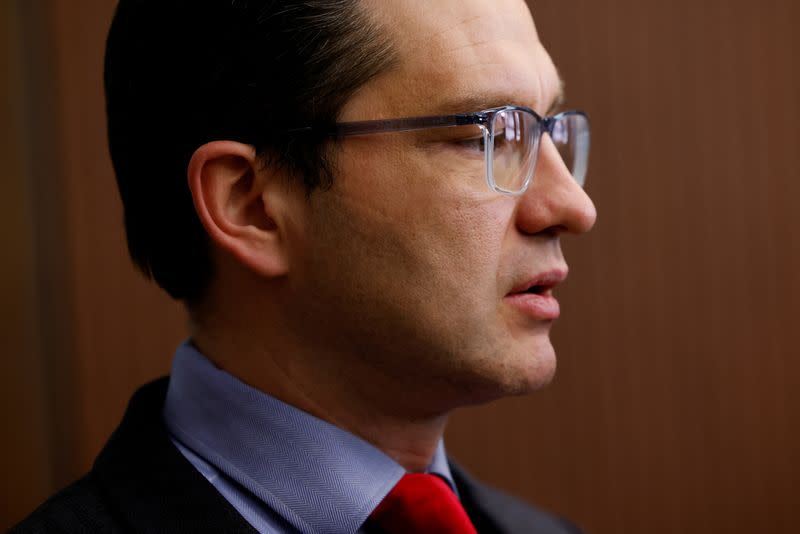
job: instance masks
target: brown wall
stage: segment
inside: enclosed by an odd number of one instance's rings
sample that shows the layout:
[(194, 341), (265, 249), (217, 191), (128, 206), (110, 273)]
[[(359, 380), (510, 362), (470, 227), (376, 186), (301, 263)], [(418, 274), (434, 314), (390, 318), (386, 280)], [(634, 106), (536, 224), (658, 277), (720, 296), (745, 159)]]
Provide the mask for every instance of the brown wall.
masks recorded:
[(10, 473), (10, 481), (0, 485), (0, 529), (21, 510), (29, 509), (45, 496), (52, 484), (51, 473), (47, 403), (42, 393), (45, 389), (41, 359), (41, 348), (37, 334), (38, 301), (35, 276), (36, 260), (32, 187), (27, 177), (30, 171), (28, 161), (21, 155), (27, 143), (27, 129), (23, 110), (24, 94), (22, 85), (23, 71), (21, 57), (19, 14), (13, 2), (0, 2), (0, 161), (3, 187), (0, 196), (0, 242), (5, 252), (0, 263), (0, 355), (0, 406), (2, 410), (3, 438), (0, 450), (0, 472)]
[(24, 196), (1, 195), (3, 204), (14, 208), (0, 213), (5, 245), (15, 262), (2, 262), (4, 293), (2, 352), (4, 356), (0, 389), (3, 393), (3, 421), (8, 421), (7, 441), (0, 452), (0, 467), (11, 483), (4, 485), (1, 528), (20, 518), (47, 494), (84, 472), (117, 422), (136, 385), (168, 371), (171, 352), (185, 334), (180, 307), (138, 276), (128, 261), (122, 229), (121, 208), (106, 148), (102, 85), (102, 58), (105, 36), (115, 4), (114, 0), (11, 0), (2, 3), (4, 58), (4, 90), (10, 93), (0, 121), (11, 142), (3, 145), (4, 179)]
[[(794, 206), (800, 196), (800, 79), (797, 68), (799, 5), (791, 0), (611, 1), (531, 2), (540, 33), (566, 78), (570, 104), (591, 112), (595, 148), (588, 188), (601, 214), (594, 234), (566, 244), (573, 274), (560, 295), (565, 313), (554, 334), (559, 354), (559, 376), (552, 386), (533, 396), (462, 411), (455, 416), (448, 435), (449, 451), (483, 478), (575, 519), (592, 533), (789, 532), (798, 476), (800, 377), (795, 307), (800, 300), (800, 213)], [(180, 308), (136, 276), (126, 257), (119, 204), (105, 148), (101, 78), (102, 46), (114, 0), (14, 0), (3, 4), (3, 23), (14, 29), (3, 44), (10, 66), (3, 75), (11, 106), (2, 107), (3, 160), (14, 202), (4, 195), (0, 226), (10, 261), (3, 262), (3, 421), (8, 421), (0, 468), (7, 474), (0, 528), (19, 518), (44, 494), (84, 470), (115, 425), (134, 386), (167, 370), (171, 351), (184, 334)]]

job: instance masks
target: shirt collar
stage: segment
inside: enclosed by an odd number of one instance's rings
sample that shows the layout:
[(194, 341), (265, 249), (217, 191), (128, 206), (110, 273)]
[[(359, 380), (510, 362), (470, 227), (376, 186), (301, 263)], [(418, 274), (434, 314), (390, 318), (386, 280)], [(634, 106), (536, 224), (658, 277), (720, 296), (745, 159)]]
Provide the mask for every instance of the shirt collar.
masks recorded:
[[(249, 386), (217, 367), (187, 342), (178, 348), (175, 355), (164, 410), (165, 423), (175, 438), (250, 492), (301, 531), (326, 532), (355, 532), (405, 473), (405, 469), (378, 449), (360, 438)], [(443, 444), (440, 440), (428, 472), (439, 475), (455, 490)]]

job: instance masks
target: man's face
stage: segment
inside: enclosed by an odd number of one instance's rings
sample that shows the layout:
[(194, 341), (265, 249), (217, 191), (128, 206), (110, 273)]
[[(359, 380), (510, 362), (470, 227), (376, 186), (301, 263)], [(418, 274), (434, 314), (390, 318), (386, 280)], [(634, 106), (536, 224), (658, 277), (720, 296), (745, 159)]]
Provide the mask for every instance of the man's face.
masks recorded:
[[(541, 275), (567, 271), (558, 236), (588, 231), (596, 220), (594, 206), (567, 171), (549, 140), (543, 140), (533, 184), (524, 195), (514, 197), (490, 191), (483, 172), (465, 173), (451, 151), (422, 131), (347, 138), (336, 144), (337, 170), (333, 189), (315, 192), (292, 227), (292, 265), (289, 280), (299, 306), (291, 312), (306, 342), (351, 358), (407, 391), (418, 393), (421, 402), (457, 405), (530, 391), (548, 382), (555, 371), (555, 354), (548, 335), (553, 322), (544, 312), (524, 312), (509, 294)], [(544, 116), (560, 94), (560, 82), (553, 63), (539, 41), (531, 16), (523, 0), (370, 0), (367, 7), (389, 31), (400, 57), (400, 65), (365, 85), (346, 105), (339, 119), (349, 121), (468, 112), (508, 104), (529, 106)]]

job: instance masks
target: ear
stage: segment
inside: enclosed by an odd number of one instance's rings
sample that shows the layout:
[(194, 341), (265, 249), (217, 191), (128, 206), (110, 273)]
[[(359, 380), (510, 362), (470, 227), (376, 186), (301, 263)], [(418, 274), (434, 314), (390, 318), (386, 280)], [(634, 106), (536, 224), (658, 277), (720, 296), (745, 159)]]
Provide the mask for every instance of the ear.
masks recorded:
[(281, 223), (288, 189), (277, 183), (284, 178), (270, 173), (269, 169), (261, 169), (253, 146), (231, 141), (213, 141), (202, 146), (194, 152), (188, 167), (188, 183), (198, 217), (213, 242), (251, 270), (262, 276), (275, 277), (287, 274), (289, 266), (283, 227)]

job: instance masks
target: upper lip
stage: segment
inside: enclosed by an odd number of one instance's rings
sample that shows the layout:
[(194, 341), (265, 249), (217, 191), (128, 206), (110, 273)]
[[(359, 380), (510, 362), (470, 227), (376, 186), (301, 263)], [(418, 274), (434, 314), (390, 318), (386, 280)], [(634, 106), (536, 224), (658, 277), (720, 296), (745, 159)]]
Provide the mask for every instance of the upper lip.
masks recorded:
[(556, 268), (535, 275), (526, 279), (513, 287), (509, 294), (514, 294), (528, 291), (531, 288), (538, 287), (543, 291), (549, 291), (566, 279), (568, 272), (567, 268)]

